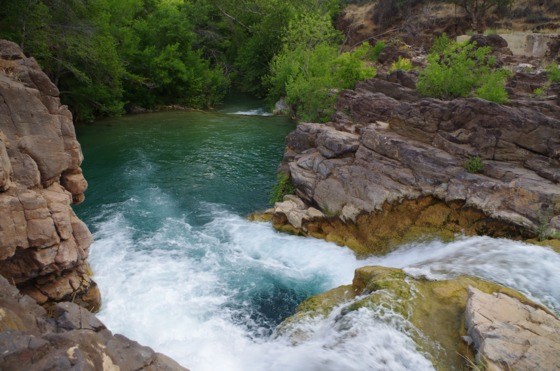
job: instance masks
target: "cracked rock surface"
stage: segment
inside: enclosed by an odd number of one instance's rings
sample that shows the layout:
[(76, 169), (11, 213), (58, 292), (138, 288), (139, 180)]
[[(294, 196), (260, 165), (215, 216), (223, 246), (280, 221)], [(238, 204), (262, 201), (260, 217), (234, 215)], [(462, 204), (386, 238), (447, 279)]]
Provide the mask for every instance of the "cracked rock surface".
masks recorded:
[(91, 312), (71, 302), (61, 302), (54, 305), (47, 311), (28, 296), (24, 296), (4, 278), (0, 276), (0, 369), (7, 371), (16, 370), (132, 370), (159, 371), (186, 370), (171, 359), (121, 335), (113, 335)]
[(0, 212), (0, 274), (40, 303), (70, 300), (96, 311), (100, 305), (99, 291), (92, 279), (87, 259), (92, 237), (87, 227), (73, 212), (71, 204), (83, 201), (87, 184), (80, 167), (83, 157), (80, 145), (77, 141), (71, 114), (66, 106), (61, 105), (57, 88), (42, 71), (34, 59), (25, 57), (20, 48), (12, 42), (0, 40)]
[(548, 370), (560, 369), (560, 320), (551, 314), (540, 309), (523, 303), (503, 293), (487, 294), (470, 286), (468, 294), (466, 313), (466, 324), (469, 336), (472, 340), (477, 351), (477, 358), (486, 365), (489, 370), (533, 370), (537, 369)]
[[(316, 207), (326, 214), (353, 221), (362, 213), (379, 213), (385, 211), (386, 206), (431, 197), (449, 205), (460, 202), (461, 208), (481, 211), (482, 219), (498, 220), (533, 234), (543, 224), (551, 230), (555, 228), (554, 220), (560, 215), (560, 108), (557, 100), (530, 101), (513, 96), (509, 105), (501, 105), (475, 98), (465, 98), (448, 101), (420, 97), (407, 81), (414, 77), (400, 71), (390, 76), (382, 76), (358, 84), (355, 90), (342, 91), (337, 102), (333, 121), (325, 124), (302, 123), (287, 137), (283, 165), (283, 169), (290, 174), (297, 194), (307, 205)], [(466, 163), (477, 156), (483, 165), (479, 172), (471, 173), (466, 170)], [(482, 226), (475, 233), (487, 234)]]

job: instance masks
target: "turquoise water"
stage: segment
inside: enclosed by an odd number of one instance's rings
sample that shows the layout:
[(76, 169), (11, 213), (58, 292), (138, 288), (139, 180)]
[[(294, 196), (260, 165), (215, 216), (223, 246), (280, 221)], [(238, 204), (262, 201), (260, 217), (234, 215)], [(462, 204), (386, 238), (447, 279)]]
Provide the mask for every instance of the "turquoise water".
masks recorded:
[[(363, 265), (378, 265), (403, 268), (411, 274), (439, 279), (461, 274), (475, 275), (515, 288), (555, 310), (560, 310), (560, 257), (550, 250), (517, 242), (483, 237), (460, 239), (452, 243), (426, 242), (404, 246), (392, 254), (360, 260), (349, 250), (323, 241), (279, 234), (267, 223), (250, 223), (244, 217), (250, 212), (267, 207), (269, 194), (284, 147), (284, 138), (295, 126), (286, 118), (268, 116), (259, 103), (241, 98), (214, 112), (169, 112), (121, 117), (77, 128), (85, 158), (83, 170), (90, 184), (84, 203), (75, 209), (94, 234), (95, 241), (90, 250), (90, 260), (104, 299), (100, 317), (109, 328), (166, 354), (193, 370), (430, 370), (432, 366), (426, 355), (419, 352), (404, 328), (397, 325), (407, 321), (390, 312), (383, 315), (364, 309), (350, 316), (339, 316), (340, 307), (325, 319), (318, 318), (300, 324), (286, 335), (273, 330), (306, 297), (351, 282), (354, 270)], [(292, 334), (300, 339), (297, 344), (292, 341)]]

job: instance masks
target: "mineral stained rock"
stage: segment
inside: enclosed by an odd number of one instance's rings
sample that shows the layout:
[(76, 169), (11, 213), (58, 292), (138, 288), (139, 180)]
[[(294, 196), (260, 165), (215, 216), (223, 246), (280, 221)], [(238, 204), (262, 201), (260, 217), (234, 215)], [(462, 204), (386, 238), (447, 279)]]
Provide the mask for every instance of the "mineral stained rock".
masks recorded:
[[(369, 310), (376, 319), (401, 328), (405, 328), (420, 350), (429, 356), (435, 368), (439, 370), (458, 370), (467, 369), (478, 361), (493, 370), (509, 370), (558, 369), (560, 360), (560, 321), (552, 312), (532, 302), (516, 291), (491, 282), (468, 276), (461, 276), (447, 280), (435, 281), (411, 276), (399, 269), (374, 266), (368, 266), (356, 269), (352, 285), (342, 286), (310, 298), (300, 304), (296, 313), (281, 324), (278, 329), (279, 333), (290, 336), (293, 342), (306, 341), (305, 322), (317, 316), (334, 318), (335, 324), (343, 324), (346, 317), (359, 310)], [(340, 312), (332, 316), (333, 310)]]

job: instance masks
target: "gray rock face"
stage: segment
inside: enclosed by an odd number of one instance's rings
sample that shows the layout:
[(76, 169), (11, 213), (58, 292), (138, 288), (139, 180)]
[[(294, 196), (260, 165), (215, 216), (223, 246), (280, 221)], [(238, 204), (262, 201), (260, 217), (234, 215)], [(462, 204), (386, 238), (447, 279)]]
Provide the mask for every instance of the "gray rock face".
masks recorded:
[(542, 310), (522, 303), (518, 300), (501, 293), (486, 294), (470, 286), (466, 312), (466, 325), (468, 329), (468, 334), (472, 340), (477, 351), (477, 359), (487, 364), (489, 370), (553, 370), (560, 369), (560, 320), (554, 316)]
[(28, 296), (23, 296), (4, 278), (0, 276), (0, 369), (8, 371), (13, 370), (111, 370), (186, 370), (169, 358), (135, 342), (121, 335), (114, 335), (90, 312), (84, 308), (69, 302), (56, 303), (48, 312)]
[(16, 44), (0, 39), (0, 211), (0, 273), (40, 303), (73, 299), (88, 308), (97, 309), (101, 303), (96, 284), (91, 280), (87, 260), (89, 247), (92, 242), (91, 234), (85, 224), (77, 218), (71, 207), (71, 203), (80, 203), (83, 199), (87, 184), (80, 167), (83, 157), (75, 132), (70, 111), (60, 103), (58, 89), (41, 70), (34, 58), (26, 58)]
[[(430, 196), (446, 202), (461, 201), (465, 207), (479, 210), (489, 217), (534, 231), (543, 223), (542, 216), (549, 215), (552, 220), (560, 214), (560, 108), (547, 101), (531, 106), (522, 101), (514, 101), (507, 106), (473, 98), (447, 101), (419, 97), (415, 91), (398, 83), (378, 78), (358, 84), (356, 90), (341, 92), (333, 122), (325, 124), (302, 123), (287, 138), (283, 166), (289, 170), (298, 195), (309, 205), (318, 206), (325, 214), (353, 215), (380, 211), (384, 205)], [(469, 173), (465, 168), (466, 161), (478, 156), (484, 164), (480, 173)]]

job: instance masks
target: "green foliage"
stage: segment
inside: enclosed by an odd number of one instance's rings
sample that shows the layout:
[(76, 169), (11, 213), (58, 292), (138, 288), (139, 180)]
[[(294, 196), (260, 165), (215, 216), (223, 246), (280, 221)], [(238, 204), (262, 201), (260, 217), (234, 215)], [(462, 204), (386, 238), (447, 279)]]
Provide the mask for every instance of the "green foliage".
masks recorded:
[(296, 191), (288, 175), (283, 173), (279, 173), (277, 177), (277, 183), (273, 186), (269, 201), (270, 204), (273, 205), (277, 202), (283, 201), (284, 195), (292, 194)]
[(553, 62), (546, 68), (548, 80), (552, 83), (560, 83), (560, 69), (559, 65), (555, 62)]
[(397, 61), (393, 62), (391, 66), (389, 71), (392, 72), (399, 70), (406, 71), (410, 71), (414, 68), (413, 67), (411, 60), (407, 58), (399, 57)]
[(498, 70), (488, 75), (488, 77), (476, 91), (475, 95), (480, 98), (500, 104), (508, 103), (509, 99), (508, 95), (505, 89), (506, 82), (510, 72), (503, 70)]
[[(222, 14), (228, 33), (229, 44), (225, 49), (228, 59), (233, 61), (233, 65), (236, 83), (241, 90), (249, 92), (259, 96), (265, 95), (267, 87), (262, 78), (269, 73), (269, 66), (272, 59), (282, 49), (286, 31), (294, 20), (302, 17), (319, 15), (334, 19), (340, 8), (340, 0), (254, 0), (250, 1), (228, 0), (209, 0), (218, 14)], [(307, 31), (317, 34), (319, 30), (308, 27)]]
[(444, 32), (441, 36), (435, 38), (432, 46), (430, 50), (430, 54), (442, 55), (452, 48), (455, 44), (453, 40), (448, 37)]
[(465, 169), (470, 173), (481, 173), (484, 168), (484, 166), (480, 157), (476, 156), (471, 158), (465, 162)]
[(382, 41), (377, 41), (371, 50), (369, 54), (369, 59), (373, 61), (378, 61), (379, 57), (385, 48), (386, 47), (386, 43)]
[(553, 215), (552, 209), (547, 209), (542, 211), (538, 214), (539, 219), (536, 231), (537, 237), (539, 241), (543, 241), (552, 238), (558, 238), (557, 233), (553, 229), (549, 227), (550, 221)]
[(476, 90), (476, 95), (482, 98), (502, 103), (507, 101), (507, 93), (504, 88), (507, 76), (503, 71), (494, 69), (495, 58), (491, 56), (489, 47), (483, 47), (479, 48), (473, 43), (468, 44), (452, 42), (444, 35), (436, 40), (432, 49), (427, 57), (428, 63), (427, 67), (420, 73), (417, 86), (418, 90), (422, 95), (445, 99), (470, 96)]
[(197, 32), (210, 18), (213, 10), (206, 1), (116, 0), (5, 0), (6, 4), (0, 7), (0, 36), (10, 39), (21, 45), (26, 53), (34, 56), (60, 90), (63, 103), (68, 104), (77, 120), (91, 120), (96, 117), (120, 114), (125, 104), (153, 107), (158, 105), (176, 103), (197, 107), (210, 107), (223, 97), (229, 83), (218, 60), (211, 61), (205, 54), (207, 50), (200, 45), (201, 39)]
[(285, 95), (287, 103), (293, 106), (301, 119), (308, 121), (327, 121), (332, 114), (334, 101), (338, 90), (352, 88), (357, 81), (373, 77), (375, 73), (375, 69), (364, 62), (367, 56), (371, 54), (371, 47), (366, 44), (361, 45), (352, 52), (340, 53), (337, 44), (339, 33), (334, 30), (330, 18), (324, 15), (316, 14), (308, 14), (293, 19), (290, 23), (283, 39), (284, 44), (282, 50), (272, 60), (270, 66), (270, 74), (266, 77), (265, 81), (269, 87), (269, 99), (274, 101)]
[(130, 62), (126, 82), (127, 100), (141, 106), (150, 107), (165, 104), (179, 104), (199, 108), (211, 107), (225, 95), (229, 84), (220, 66), (212, 66), (209, 60), (204, 58), (202, 50), (195, 50), (196, 34), (196, 19), (190, 19), (185, 16), (194, 12), (192, 4), (185, 3), (161, 2), (148, 14), (133, 21), (131, 27), (136, 39), (128, 40), (131, 44), (124, 49), (123, 57)]
[(540, 88), (535, 89), (533, 93), (534, 95), (539, 97), (544, 95), (545, 93), (545, 89), (544, 87), (540, 87)]
[(13, 40), (22, 46), (25, 53), (33, 55), (60, 89), (63, 103), (68, 104), (78, 120), (91, 120), (96, 117), (121, 114), (126, 106), (154, 107), (175, 104), (204, 108), (213, 106), (223, 98), (233, 79), (242, 90), (262, 96), (270, 89), (270, 96), (288, 95), (305, 117), (327, 116), (337, 89), (352, 87), (355, 81), (372, 76), (374, 70), (361, 62), (365, 59), (377, 57), (385, 45), (379, 43), (373, 48), (360, 47), (352, 53), (340, 53), (337, 46), (342, 40), (342, 35), (331, 26), (341, 6), (340, 0), (99, 0), (4, 0), (0, 9), (0, 36)]

